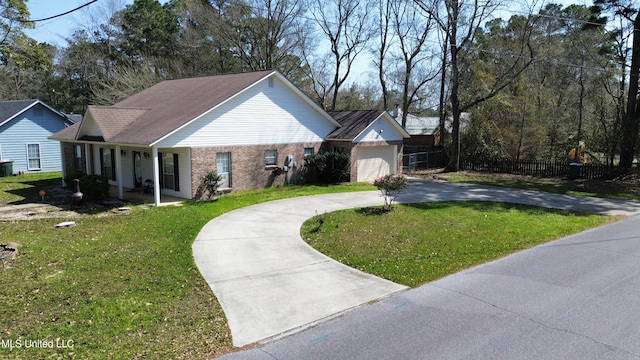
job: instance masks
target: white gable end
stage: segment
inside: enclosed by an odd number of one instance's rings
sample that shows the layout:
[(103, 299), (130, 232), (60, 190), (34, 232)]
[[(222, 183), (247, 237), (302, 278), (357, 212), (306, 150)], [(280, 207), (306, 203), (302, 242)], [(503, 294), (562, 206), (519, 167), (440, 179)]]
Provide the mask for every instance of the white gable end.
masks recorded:
[(81, 123), (81, 127), (79, 131), (78, 137), (89, 136), (103, 136), (102, 132), (93, 118), (90, 114), (86, 115)]
[(335, 125), (330, 122), (319, 112), (308, 104), (277, 78), (272, 77), (264, 80), (223, 104), (203, 115), (195, 121), (159, 142), (158, 147), (196, 147), (275, 144), (319, 142), (335, 129)]
[(392, 141), (403, 140), (403, 135), (391, 124), (387, 120), (382, 117), (373, 122), (361, 133), (355, 138), (353, 142), (357, 143), (364, 142), (387, 141)]

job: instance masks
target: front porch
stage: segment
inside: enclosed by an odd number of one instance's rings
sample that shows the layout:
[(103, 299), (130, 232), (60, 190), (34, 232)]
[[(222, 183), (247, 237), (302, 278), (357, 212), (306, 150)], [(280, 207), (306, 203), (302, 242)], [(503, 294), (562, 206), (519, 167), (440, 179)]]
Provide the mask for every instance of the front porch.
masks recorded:
[[(154, 196), (153, 192), (145, 192), (141, 189), (138, 189), (123, 187), (123, 194), (124, 198), (122, 200), (126, 202), (130, 202), (140, 204), (145, 204), (154, 205)], [(160, 206), (177, 205), (184, 201), (188, 199), (180, 198), (168, 195), (160, 194)], [(118, 198), (118, 187), (114, 185), (110, 185), (110, 197), (114, 198)]]

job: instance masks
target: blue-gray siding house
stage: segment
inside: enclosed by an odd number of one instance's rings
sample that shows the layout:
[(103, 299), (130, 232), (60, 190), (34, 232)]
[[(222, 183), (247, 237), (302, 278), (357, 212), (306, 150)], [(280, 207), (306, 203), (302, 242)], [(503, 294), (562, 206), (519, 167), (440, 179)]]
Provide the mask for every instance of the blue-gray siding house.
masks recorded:
[(42, 101), (33, 99), (32, 100), (0, 101), (0, 162), (13, 161), (13, 173), (53, 172), (62, 170), (62, 164), (59, 141), (49, 140), (49, 136), (73, 124), (71, 120), (63, 113), (56, 110)]

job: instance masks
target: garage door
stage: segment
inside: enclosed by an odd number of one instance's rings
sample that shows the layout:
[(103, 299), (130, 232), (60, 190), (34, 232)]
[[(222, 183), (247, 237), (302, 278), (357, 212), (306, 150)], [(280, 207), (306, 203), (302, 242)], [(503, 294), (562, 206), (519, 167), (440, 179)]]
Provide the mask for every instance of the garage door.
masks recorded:
[(382, 146), (360, 147), (358, 149), (357, 172), (357, 181), (370, 181), (382, 176), (396, 173), (397, 165), (396, 155), (397, 153), (397, 148), (394, 144), (390, 146)]

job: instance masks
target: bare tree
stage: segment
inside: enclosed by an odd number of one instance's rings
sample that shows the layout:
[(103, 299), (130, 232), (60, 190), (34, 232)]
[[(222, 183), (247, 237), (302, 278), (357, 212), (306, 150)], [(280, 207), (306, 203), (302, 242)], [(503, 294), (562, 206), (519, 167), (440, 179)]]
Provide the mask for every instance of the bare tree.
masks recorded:
[(251, 70), (261, 70), (276, 69), (289, 77), (295, 77), (295, 73), (299, 71), (301, 62), (302, 54), (301, 50), (305, 48), (310, 27), (306, 23), (304, 15), (307, 9), (305, 0), (253, 0), (246, 2), (246, 17), (236, 23), (236, 31), (239, 36), (235, 37), (236, 43), (234, 47), (236, 54), (247, 68)]
[(385, 61), (388, 58), (390, 50), (394, 41), (394, 34), (392, 30), (392, 0), (379, 0), (378, 5), (378, 25), (377, 29), (379, 42), (372, 52), (376, 57), (374, 58), (373, 63), (378, 72), (378, 77), (382, 92), (383, 106), (385, 110), (390, 110), (389, 105), (389, 101), (390, 91), (388, 87), (387, 74), (387, 69)]
[(461, 114), (478, 104), (496, 96), (522, 73), (533, 61), (533, 51), (528, 41), (528, 33), (523, 34), (521, 41), (522, 45), (519, 54), (511, 54), (510, 59), (502, 68), (502, 74), (493, 74), (491, 84), (487, 84), (485, 92), (473, 96), (461, 103), (460, 92), (461, 64), (465, 51), (472, 46), (475, 33), (492, 15), (499, 5), (499, 1), (491, 0), (449, 0), (444, 2), (444, 9), (440, 9), (438, 4), (429, 3), (424, 0), (413, 0), (421, 9), (432, 16), (439, 26), (441, 31), (445, 32), (448, 39), (450, 74), (450, 84), (449, 93), (452, 116), (451, 157), (445, 171), (458, 171), (460, 159), (460, 126)]
[[(326, 40), (329, 40), (330, 50), (329, 57), (324, 56), (321, 60), (328, 68), (321, 69), (324, 76), (331, 74), (329, 83), (323, 80), (313, 77), (313, 72), (311, 75), (314, 87), (319, 86), (321, 88), (313, 90), (324, 99), (330, 92), (332, 96), (331, 103), (328, 110), (335, 110), (340, 87), (345, 83), (352, 69), (353, 64), (356, 58), (365, 48), (372, 34), (372, 29), (370, 19), (370, 14), (372, 3), (355, 0), (316, 0), (313, 9), (313, 16)], [(331, 61), (326, 61), (330, 57)]]
[(395, 1), (392, 6), (393, 16), (393, 27), (398, 40), (397, 61), (401, 65), (398, 71), (400, 83), (400, 109), (402, 113), (401, 124), (405, 127), (408, 114), (413, 104), (422, 99), (420, 94), (425, 87), (438, 76), (440, 70), (437, 66), (433, 69), (432, 64), (433, 56), (430, 52), (427, 43), (435, 25), (432, 13), (421, 13), (418, 8), (404, 1)]

